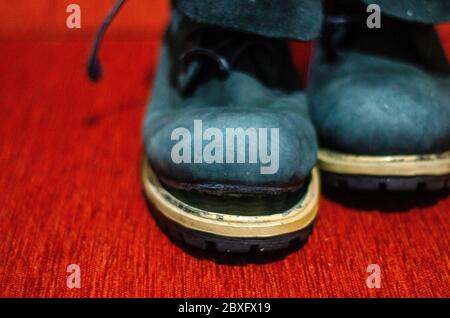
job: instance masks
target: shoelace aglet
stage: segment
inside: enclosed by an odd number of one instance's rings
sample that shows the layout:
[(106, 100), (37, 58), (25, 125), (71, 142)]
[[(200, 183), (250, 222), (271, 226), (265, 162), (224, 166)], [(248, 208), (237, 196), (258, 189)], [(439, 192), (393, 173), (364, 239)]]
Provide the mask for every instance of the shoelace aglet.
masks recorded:
[(89, 58), (87, 66), (87, 72), (89, 77), (91, 81), (96, 82), (97, 82), (102, 78), (103, 72), (102, 66), (101, 63), (96, 54), (94, 54)]

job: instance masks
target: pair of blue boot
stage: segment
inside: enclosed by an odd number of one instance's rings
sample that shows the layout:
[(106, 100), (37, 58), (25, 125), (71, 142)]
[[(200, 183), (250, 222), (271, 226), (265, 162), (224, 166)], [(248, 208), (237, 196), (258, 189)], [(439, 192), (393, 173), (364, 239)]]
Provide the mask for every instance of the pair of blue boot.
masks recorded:
[[(171, 22), (162, 45), (158, 71), (144, 125), (145, 158), (143, 162), (142, 176), (145, 192), (157, 221), (170, 236), (194, 246), (228, 252), (273, 251), (304, 241), (311, 231), (317, 214), (320, 191), (319, 168), (324, 184), (355, 190), (441, 190), (450, 187), (450, 67), (433, 24), (450, 20), (450, 3), (444, 0), (427, 1), (405, 0), (397, 1), (335, 0), (325, 4), (316, 0), (280, 1), (258, 0), (174, 0)], [(306, 41), (319, 38), (311, 65), (308, 88), (303, 91), (287, 44), (292, 40)], [(100, 69), (96, 55), (97, 45), (91, 58), (90, 75), (98, 79)], [(113, 17), (125, 1), (119, 1), (109, 18)]]

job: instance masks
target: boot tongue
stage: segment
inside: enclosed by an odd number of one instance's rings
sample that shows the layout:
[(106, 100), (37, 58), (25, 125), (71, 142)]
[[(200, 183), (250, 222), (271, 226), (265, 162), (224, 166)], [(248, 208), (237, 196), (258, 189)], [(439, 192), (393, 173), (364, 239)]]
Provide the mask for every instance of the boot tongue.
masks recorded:
[(322, 24), (323, 15), (322, 10), (322, 5), (320, 0), (284, 0), (280, 1), (272, 0), (173, 0), (174, 6), (183, 14), (195, 21), (201, 23), (205, 23), (229, 29), (256, 34), (267, 37), (289, 39), (303, 40), (304, 41), (313, 39), (319, 36)]
[(185, 95), (189, 95), (200, 85), (212, 79), (226, 80), (232, 72), (239, 72), (244, 73), (268, 86), (284, 90), (298, 89), (298, 78), (295, 74), (290, 63), (290, 55), (286, 41), (266, 38), (260, 36), (238, 32), (196, 23), (185, 17), (181, 17), (181, 21), (178, 22), (176, 28), (172, 28), (171, 40), (172, 66), (171, 75), (174, 84), (178, 86), (179, 91)]
[(430, 1), (420, 0), (362, 0), (367, 4), (378, 4), (381, 8), (382, 13), (385, 14), (408, 21), (417, 22), (428, 24), (433, 24), (445, 22), (450, 22), (450, 0), (434, 0)]
[[(410, 22), (384, 15), (381, 18), (381, 28), (376, 28), (372, 29), (368, 28), (366, 21), (368, 15), (362, 2), (356, 1), (351, 2), (337, 1), (334, 7), (331, 8), (332, 12), (325, 29), (324, 43), (329, 50), (329, 56), (333, 57), (340, 50), (346, 50), (367, 52), (371, 54), (386, 56), (393, 59), (402, 60), (419, 65), (424, 68), (434, 72), (450, 74), (450, 67), (446, 55), (434, 26), (421, 23)], [(341, 18), (336, 19), (336, 15)]]

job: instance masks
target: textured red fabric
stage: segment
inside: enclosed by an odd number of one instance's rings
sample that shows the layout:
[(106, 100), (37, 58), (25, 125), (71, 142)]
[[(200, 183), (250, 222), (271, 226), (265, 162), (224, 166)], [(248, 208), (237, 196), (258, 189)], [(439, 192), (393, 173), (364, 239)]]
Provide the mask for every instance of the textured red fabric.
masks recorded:
[[(0, 38), (13, 39), (66, 39), (81, 38), (92, 35), (97, 29), (106, 14), (117, 0), (31, 0), (15, 0), (13, 1), (0, 1)], [(155, 36), (162, 32), (169, 16), (169, 0), (129, 0), (114, 22), (114, 27), (109, 31), (109, 36), (117, 37), (138, 38)], [(67, 30), (66, 23), (67, 15), (66, 10), (69, 4), (79, 4), (81, 11), (81, 29)]]
[[(84, 63), (90, 47), (86, 40), (72, 41), (0, 40), (0, 246), (0, 297), (339, 297), (343, 296), (366, 297), (450, 297), (449, 223), (450, 197), (443, 195), (374, 196), (340, 193), (329, 193), (321, 198), (320, 216), (314, 232), (305, 247), (284, 257), (278, 254), (270, 259), (224, 258), (185, 250), (175, 245), (158, 229), (147, 208), (141, 190), (139, 165), (142, 153), (141, 124), (155, 68), (159, 40), (122, 40), (107, 41), (102, 52), (106, 75), (102, 83), (94, 85), (86, 81)], [(373, 263), (380, 264), (382, 272), (381, 289), (370, 289), (366, 286), (367, 266)], [(67, 265), (76, 263), (81, 267), (81, 289), (70, 289), (66, 287)], [(450, 39), (444, 35), (447, 47)]]
[[(142, 194), (139, 178), (139, 165), (142, 151), (141, 122), (148, 94), (149, 80), (153, 74), (157, 42), (144, 41), (108, 42), (103, 50), (107, 77), (98, 87), (89, 83), (84, 76), (84, 63), (88, 48), (87, 43), (1, 42), (0, 80), (0, 218), (0, 296), (82, 297), (151, 296), (177, 297), (200, 296), (249, 297), (411, 296), (449, 296), (449, 198), (425, 196), (412, 195), (406, 198), (370, 198), (347, 194), (345, 202), (339, 194), (322, 197), (319, 222), (306, 247), (282, 259), (263, 264), (245, 263), (244, 259), (233, 260), (236, 264), (221, 264), (201, 256), (196, 258), (173, 244), (160, 232), (148, 211)], [(382, 271), (382, 289), (372, 291), (366, 287), (366, 267), (372, 263), (380, 264)], [(71, 290), (66, 287), (66, 267), (73, 263), (79, 264), (82, 272), (82, 288)], [(394, 211), (383, 213), (378, 210), (381, 203), (383, 208)]]

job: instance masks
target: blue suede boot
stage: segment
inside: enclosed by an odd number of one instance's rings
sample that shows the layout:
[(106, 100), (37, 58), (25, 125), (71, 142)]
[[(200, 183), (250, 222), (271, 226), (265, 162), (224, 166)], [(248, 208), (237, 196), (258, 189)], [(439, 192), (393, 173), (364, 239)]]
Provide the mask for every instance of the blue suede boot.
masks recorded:
[[(310, 40), (319, 34), (322, 22), (322, 10), (320, 1), (312, 0), (288, 1), (276, 4), (272, 1), (220, 1), (177, 0), (173, 2), (174, 7), (171, 22), (162, 45), (159, 66), (144, 124), (145, 157), (143, 161), (142, 178), (145, 193), (157, 222), (172, 238), (203, 249), (209, 248), (224, 252), (270, 251), (285, 248), (304, 241), (311, 231), (318, 210), (319, 178), (315, 167), (318, 148), (315, 131), (309, 116), (306, 97), (300, 88), (299, 78), (294, 69), (287, 43), (287, 39)], [(90, 62), (90, 76), (95, 79), (101, 74), (100, 64), (96, 58), (97, 44)], [(117, 13), (124, 1), (119, 1), (107, 22)]]
[(365, 190), (441, 190), (450, 186), (450, 67), (432, 23), (450, 21), (450, 1), (426, 1), (403, 0), (398, 1), (367, 1), (367, 4), (378, 4), (381, 9), (381, 28), (368, 28), (366, 6), (362, 1), (334, 1), (324, 32), (324, 36), (315, 56), (309, 93), (310, 112), (320, 139), (319, 163), (325, 183), (338, 187)]

